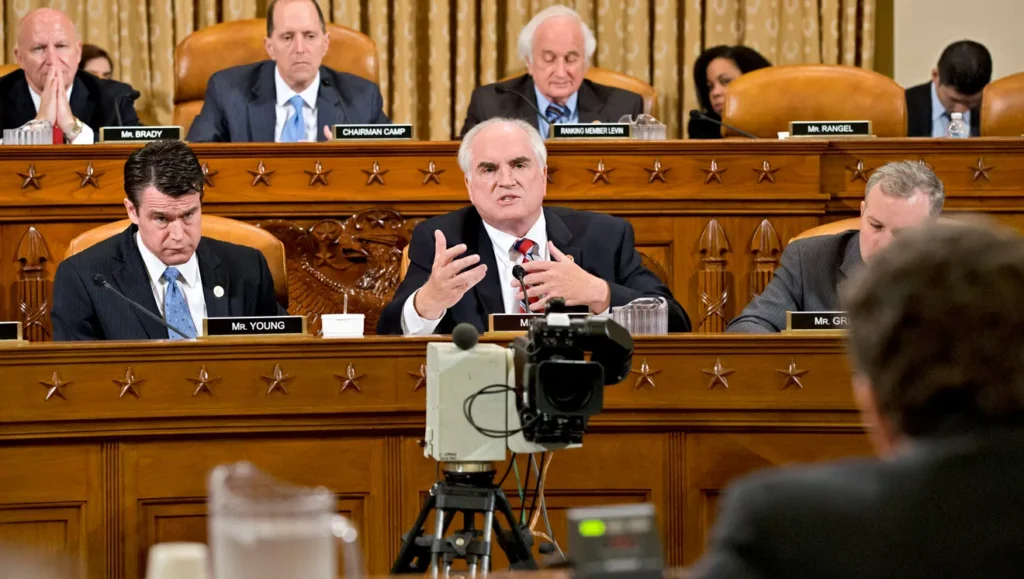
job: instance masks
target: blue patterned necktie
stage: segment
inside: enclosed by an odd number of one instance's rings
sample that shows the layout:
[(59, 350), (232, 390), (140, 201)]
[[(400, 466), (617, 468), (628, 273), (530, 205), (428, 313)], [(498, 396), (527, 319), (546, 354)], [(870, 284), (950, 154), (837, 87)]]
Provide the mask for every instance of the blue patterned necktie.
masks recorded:
[[(180, 274), (176, 267), (167, 267), (163, 275), (168, 284), (164, 299), (164, 307), (165, 321), (170, 325), (182, 331), (190, 338), (195, 338), (197, 333), (186, 299), (177, 282)], [(168, 337), (172, 340), (179, 340), (183, 338), (172, 330), (168, 329)]]
[(567, 107), (554, 103), (552, 103), (546, 108), (545, 115), (549, 124), (553, 124), (559, 120), (567, 121), (569, 117), (569, 112)]
[(303, 101), (300, 95), (295, 95), (287, 102), (294, 109), (294, 113), (285, 122), (282, 132), (280, 142), (287, 143), (293, 143), (302, 141), (306, 139), (306, 135), (305, 126), (303, 118)]

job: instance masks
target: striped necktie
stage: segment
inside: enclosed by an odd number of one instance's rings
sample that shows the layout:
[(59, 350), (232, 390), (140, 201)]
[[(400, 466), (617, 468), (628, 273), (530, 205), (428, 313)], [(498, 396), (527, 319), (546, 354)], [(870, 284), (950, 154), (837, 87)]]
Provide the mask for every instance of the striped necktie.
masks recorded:
[[(512, 249), (522, 255), (522, 263), (527, 263), (538, 259), (536, 251), (537, 246), (533, 241), (526, 238), (521, 238), (514, 243)], [(519, 300), (519, 313), (531, 313), (525, 301)], [(529, 295), (529, 303), (532, 304), (538, 301), (540, 296), (533, 295)]]
[(569, 116), (569, 112), (568, 108), (552, 102), (546, 109), (545, 114), (547, 120), (549, 124), (553, 124), (559, 120), (568, 120)]

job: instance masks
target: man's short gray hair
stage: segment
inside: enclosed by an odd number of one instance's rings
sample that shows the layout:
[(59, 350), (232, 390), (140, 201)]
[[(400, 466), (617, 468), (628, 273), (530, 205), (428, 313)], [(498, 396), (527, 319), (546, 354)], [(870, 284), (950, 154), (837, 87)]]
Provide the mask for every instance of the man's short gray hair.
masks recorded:
[(554, 5), (536, 14), (526, 25), (522, 30), (518, 38), (517, 51), (520, 58), (527, 63), (531, 62), (533, 53), (533, 44), (535, 33), (540, 24), (553, 17), (572, 16), (580, 25), (584, 39), (584, 60), (589, 66), (596, 48), (596, 39), (593, 33), (579, 14), (574, 10), (562, 5)]
[(930, 215), (937, 215), (941, 212), (944, 204), (944, 186), (942, 182), (930, 167), (922, 161), (911, 161), (907, 160), (887, 163), (873, 172), (867, 182), (865, 190), (865, 197), (877, 185), (881, 185), (882, 192), (887, 195), (903, 199), (909, 199), (919, 192), (927, 195), (929, 201)]
[(531, 124), (519, 119), (500, 117), (495, 117), (482, 122), (476, 125), (464, 136), (460, 145), (457, 157), (459, 166), (466, 176), (471, 178), (472, 164), (471, 151), (473, 142), (478, 134), (487, 127), (499, 124), (507, 124), (515, 126), (524, 131), (528, 137), (535, 157), (540, 166), (546, 166), (547, 155), (544, 140), (538, 131)]

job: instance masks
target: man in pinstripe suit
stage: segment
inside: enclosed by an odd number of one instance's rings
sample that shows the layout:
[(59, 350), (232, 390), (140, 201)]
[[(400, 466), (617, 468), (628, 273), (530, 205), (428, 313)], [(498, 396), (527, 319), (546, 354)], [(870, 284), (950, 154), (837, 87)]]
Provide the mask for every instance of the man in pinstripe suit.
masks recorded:
[(757, 296), (727, 328), (728, 332), (753, 333), (780, 332), (786, 328), (786, 311), (834, 311), (839, 309), (839, 288), (861, 264), (886, 247), (901, 230), (934, 220), (941, 212), (944, 201), (943, 183), (925, 163), (914, 161), (892, 162), (876, 170), (868, 180), (865, 197), (861, 204), (860, 229), (827, 236), (811, 237), (793, 242), (784, 251), (773, 278), (761, 295)]

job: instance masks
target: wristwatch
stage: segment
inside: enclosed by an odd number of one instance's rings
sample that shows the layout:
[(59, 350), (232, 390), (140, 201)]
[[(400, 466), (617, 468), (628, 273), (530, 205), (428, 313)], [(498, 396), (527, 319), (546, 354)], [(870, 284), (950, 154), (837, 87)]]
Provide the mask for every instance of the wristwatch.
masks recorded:
[(72, 133), (65, 135), (66, 142), (70, 143), (81, 134), (84, 129), (84, 123), (79, 119), (75, 116), (74, 123), (72, 129)]

